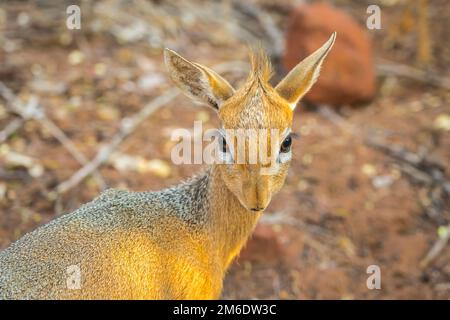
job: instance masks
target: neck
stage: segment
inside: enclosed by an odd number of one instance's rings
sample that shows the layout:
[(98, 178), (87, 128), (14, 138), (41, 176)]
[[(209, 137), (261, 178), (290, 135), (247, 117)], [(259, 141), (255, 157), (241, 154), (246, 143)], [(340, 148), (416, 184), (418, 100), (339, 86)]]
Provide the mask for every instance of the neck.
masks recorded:
[[(222, 179), (220, 171), (218, 167), (213, 165), (201, 175), (196, 176), (185, 183), (183, 183), (172, 189), (165, 190), (164, 193), (172, 193), (172, 203), (177, 203), (174, 211), (179, 217), (187, 222), (193, 227), (200, 227), (207, 240), (208, 250), (216, 253), (216, 256), (221, 260), (224, 272), (239, 252), (253, 230), (261, 214), (247, 210), (227, 187)], [(176, 197), (182, 197), (177, 200)]]
[(256, 213), (248, 210), (241, 204), (237, 198), (226, 186), (217, 167), (213, 166), (207, 171), (208, 181), (208, 207), (206, 211), (207, 217), (207, 230), (211, 244), (222, 260), (224, 268), (227, 268), (230, 263), (238, 254), (252, 232), (260, 216), (260, 213)]

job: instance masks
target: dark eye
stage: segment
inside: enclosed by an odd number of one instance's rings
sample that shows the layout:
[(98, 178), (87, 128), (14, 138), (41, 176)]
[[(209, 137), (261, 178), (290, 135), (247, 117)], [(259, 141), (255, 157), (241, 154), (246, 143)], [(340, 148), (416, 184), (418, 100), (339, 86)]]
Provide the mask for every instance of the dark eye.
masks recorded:
[(226, 153), (228, 148), (227, 147), (226, 139), (222, 136), (221, 136), (219, 140), (219, 146), (220, 150), (224, 153)]
[(280, 152), (286, 153), (290, 151), (291, 146), (292, 142), (292, 139), (291, 135), (288, 135), (284, 140), (281, 145), (280, 150)]

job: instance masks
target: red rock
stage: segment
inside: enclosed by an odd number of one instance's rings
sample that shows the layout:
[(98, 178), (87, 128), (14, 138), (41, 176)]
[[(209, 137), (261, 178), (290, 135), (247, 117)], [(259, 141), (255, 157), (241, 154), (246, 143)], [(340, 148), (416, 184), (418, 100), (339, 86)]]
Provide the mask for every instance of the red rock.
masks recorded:
[(289, 19), (288, 27), (286, 35), (286, 46), (283, 63), (287, 70), (291, 69), (299, 62), (320, 47), (330, 36), (332, 32), (337, 31), (337, 37), (334, 46), (323, 64), (321, 74), (318, 81), (304, 99), (309, 102), (336, 105), (352, 104), (369, 101), (374, 97), (376, 88), (373, 57), (371, 41), (363, 28), (358, 25), (350, 16), (338, 9), (323, 3), (309, 5), (301, 5), (295, 8)]

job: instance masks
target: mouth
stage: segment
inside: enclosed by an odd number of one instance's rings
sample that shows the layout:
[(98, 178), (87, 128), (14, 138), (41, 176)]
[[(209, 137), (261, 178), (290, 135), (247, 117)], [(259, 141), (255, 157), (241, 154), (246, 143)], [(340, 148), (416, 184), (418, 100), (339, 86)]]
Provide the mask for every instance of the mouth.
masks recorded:
[(266, 205), (265, 207), (259, 206), (251, 207), (239, 197), (238, 198), (238, 199), (241, 204), (246, 210), (251, 211), (257, 213), (255, 212), (260, 212), (264, 211), (267, 207)]

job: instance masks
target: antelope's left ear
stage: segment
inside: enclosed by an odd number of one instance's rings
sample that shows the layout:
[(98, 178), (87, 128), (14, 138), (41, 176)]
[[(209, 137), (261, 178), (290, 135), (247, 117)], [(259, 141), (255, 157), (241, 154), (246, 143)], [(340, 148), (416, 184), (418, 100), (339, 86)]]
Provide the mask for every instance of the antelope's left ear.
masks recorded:
[(293, 69), (287, 75), (275, 88), (279, 95), (288, 101), (288, 102), (293, 110), (300, 99), (308, 92), (319, 76), (321, 66), (324, 60), (334, 43), (336, 36), (336, 32), (334, 32), (325, 44), (320, 48), (302, 61)]
[(234, 90), (228, 82), (214, 71), (204, 66), (197, 63), (191, 62), (181, 56), (175, 52), (166, 48), (164, 54), (165, 63), (171, 78), (175, 83), (184, 93), (197, 101), (207, 104), (217, 110), (219, 109), (222, 103), (234, 94)]

